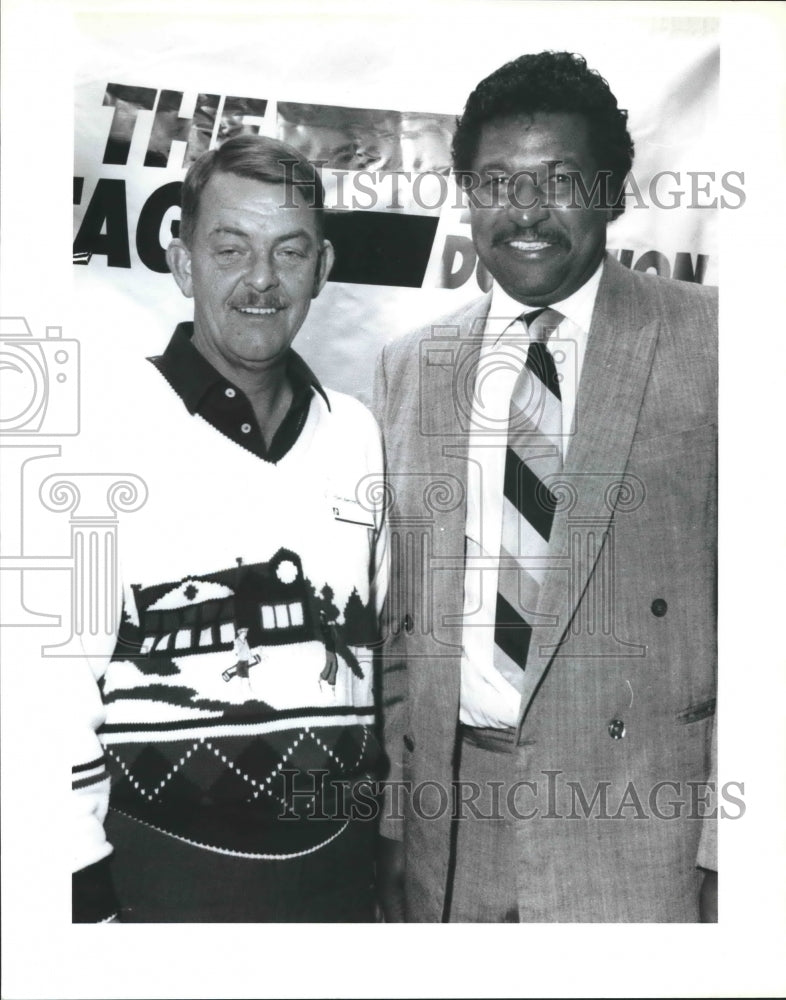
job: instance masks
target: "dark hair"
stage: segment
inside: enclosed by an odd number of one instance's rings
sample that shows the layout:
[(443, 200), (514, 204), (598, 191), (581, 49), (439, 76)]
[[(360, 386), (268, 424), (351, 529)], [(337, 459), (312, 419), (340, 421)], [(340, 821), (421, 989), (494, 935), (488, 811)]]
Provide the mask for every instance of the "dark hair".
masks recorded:
[(452, 146), (454, 170), (460, 182), (472, 169), (482, 128), (487, 122), (504, 116), (540, 112), (569, 112), (583, 115), (588, 120), (590, 147), (600, 169), (611, 173), (610, 193), (615, 217), (624, 212), (624, 200), (619, 197), (632, 164), (634, 146), (627, 128), (627, 111), (620, 109), (605, 79), (596, 71), (588, 69), (585, 58), (575, 53), (546, 51), (522, 56), (502, 66), (478, 84), (467, 100), (463, 115), (458, 120)]
[(270, 183), (275, 183), (299, 190), (307, 205), (314, 210), (317, 233), (321, 239), (324, 229), (324, 189), (316, 168), (294, 148), (278, 140), (258, 135), (247, 134), (230, 139), (217, 148), (202, 155), (191, 165), (184, 180), (181, 197), (180, 239), (189, 247), (194, 234), (202, 191), (212, 176), (219, 173), (226, 173)]

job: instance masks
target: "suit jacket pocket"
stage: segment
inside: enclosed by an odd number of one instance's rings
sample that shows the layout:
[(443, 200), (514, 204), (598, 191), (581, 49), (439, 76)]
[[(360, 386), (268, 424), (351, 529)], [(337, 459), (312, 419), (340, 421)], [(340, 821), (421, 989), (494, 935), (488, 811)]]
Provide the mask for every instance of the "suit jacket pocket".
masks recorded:
[(716, 710), (716, 697), (699, 702), (680, 712), (677, 717), (677, 721), (683, 724), (689, 724), (698, 722), (714, 715)]
[(709, 459), (714, 462), (717, 437), (717, 423), (711, 422), (674, 433), (652, 436), (634, 440), (630, 454), (631, 461), (646, 463), (655, 460), (671, 459), (676, 460), (683, 458), (694, 461)]

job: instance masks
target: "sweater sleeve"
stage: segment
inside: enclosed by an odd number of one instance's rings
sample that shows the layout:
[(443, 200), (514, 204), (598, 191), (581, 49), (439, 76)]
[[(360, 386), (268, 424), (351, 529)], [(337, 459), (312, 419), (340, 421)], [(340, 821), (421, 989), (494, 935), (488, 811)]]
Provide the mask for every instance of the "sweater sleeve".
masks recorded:
[(104, 751), (96, 733), (104, 718), (104, 711), (95, 676), (88, 660), (80, 660), (74, 666), (73, 689), (74, 703), (71, 715), (72, 735), (72, 922), (98, 922), (116, 916), (117, 908), (110, 881), (108, 859), (111, 849), (105, 838), (103, 825), (108, 806), (109, 780)]
[[(71, 729), (72, 788), (71, 803), (72, 901), (72, 922), (77, 923), (102, 922), (117, 918), (119, 910), (111, 880), (109, 858), (113, 849), (105, 837), (104, 824), (108, 808), (110, 784), (106, 755), (98, 734), (106, 716), (100, 689), (100, 683), (116, 645), (117, 634), (106, 636), (105, 648), (72, 661), (71, 710), (69, 714)], [(124, 602), (120, 597), (115, 611), (117, 622), (128, 620), (124, 608), (133, 607), (133, 594), (127, 594)]]

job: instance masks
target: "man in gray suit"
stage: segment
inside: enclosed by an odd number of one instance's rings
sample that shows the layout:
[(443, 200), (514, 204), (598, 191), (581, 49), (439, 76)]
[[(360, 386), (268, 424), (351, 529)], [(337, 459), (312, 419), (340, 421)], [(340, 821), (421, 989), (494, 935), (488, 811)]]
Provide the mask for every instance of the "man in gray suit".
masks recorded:
[(393, 560), (383, 681), (385, 739), (391, 763), (380, 870), (388, 920), (682, 922), (716, 919), (715, 792), (714, 782), (716, 505), (715, 501), (717, 297), (712, 289), (628, 271), (605, 253), (607, 225), (625, 209), (621, 191), (634, 154), (626, 118), (606, 82), (577, 55), (548, 52), (520, 57), (484, 79), (470, 96), (453, 141), (454, 170), (468, 194), (474, 244), (495, 283), (489, 296), (385, 349), (377, 373), (377, 411), (386, 438)]

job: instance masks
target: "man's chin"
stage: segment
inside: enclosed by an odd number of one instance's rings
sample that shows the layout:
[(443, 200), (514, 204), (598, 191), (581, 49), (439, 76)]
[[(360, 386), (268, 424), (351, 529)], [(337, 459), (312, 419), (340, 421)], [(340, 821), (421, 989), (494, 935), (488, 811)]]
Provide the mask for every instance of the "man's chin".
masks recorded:
[(565, 297), (558, 281), (534, 281), (522, 282), (518, 280), (511, 281), (497, 278), (498, 282), (508, 295), (521, 303), (535, 306), (548, 305)]
[(545, 260), (543, 255), (523, 255), (507, 252), (502, 255), (494, 255), (487, 261), (482, 261), (491, 275), (506, 293), (518, 301), (529, 304), (539, 305), (548, 300), (546, 304), (564, 297), (562, 290), (568, 276), (563, 267), (557, 266), (559, 262), (553, 259), (556, 255), (553, 249)]

